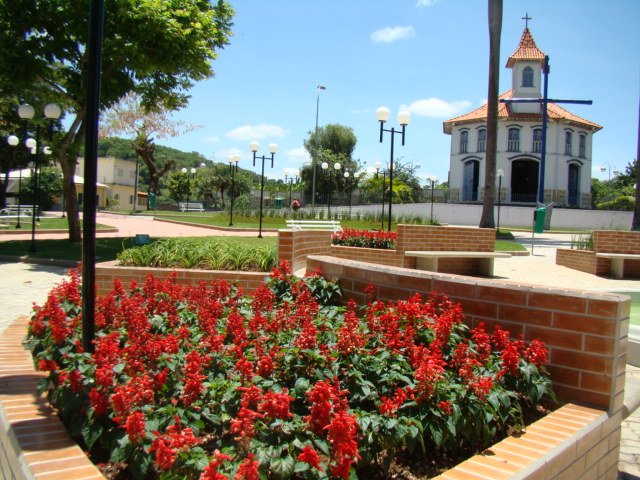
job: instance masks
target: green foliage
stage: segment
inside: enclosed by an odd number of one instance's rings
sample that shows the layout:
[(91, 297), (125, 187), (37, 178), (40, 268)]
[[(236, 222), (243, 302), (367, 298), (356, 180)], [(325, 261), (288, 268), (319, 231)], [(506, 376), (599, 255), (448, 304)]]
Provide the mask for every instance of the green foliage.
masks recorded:
[(109, 461), (124, 465), (126, 478), (176, 480), (203, 478), (203, 470), (232, 478), (250, 462), (261, 478), (341, 479), (371, 478), (371, 470), (386, 473), (392, 462), (408, 456), (423, 464), (480, 450), (511, 430), (523, 427), (523, 411), (554, 397), (545, 364), (548, 352), (542, 342), (514, 340), (498, 326), (490, 336), (481, 324), (471, 331), (463, 322), (462, 309), (442, 295), (434, 294), (424, 301), (417, 295), (405, 301), (389, 302), (369, 301), (361, 315), (353, 302), (342, 308), (333, 303), (340, 289), (316, 273), (309, 279), (299, 280), (283, 262), (249, 298), (240, 296), (237, 289), (223, 282), (194, 286), (177, 284), (175, 275), (163, 281), (149, 276), (144, 284), (126, 290), (117, 281), (112, 292), (96, 301), (96, 353), (81, 352), (81, 288), (79, 271), (54, 289), (46, 304), (34, 310), (25, 343), (39, 369), (49, 373), (40, 381), (40, 393), (48, 393), (68, 431), (89, 451), (110, 455)]
[(572, 235), (571, 242), (571, 249), (586, 250), (593, 251), (594, 245), (594, 237), (593, 232), (587, 233), (589, 234)]
[[(42, 167), (39, 173), (38, 180), (38, 202), (41, 210), (49, 210), (54, 203), (55, 199), (61, 197), (63, 190), (63, 180), (62, 175), (59, 169), (54, 167)], [(34, 186), (31, 179), (23, 179), (22, 184), (20, 202), (24, 204), (34, 204)]]
[(619, 196), (612, 200), (600, 202), (596, 204), (596, 208), (603, 210), (626, 211), (633, 211), (635, 206), (635, 196), (626, 195), (624, 196)]
[(249, 271), (268, 272), (277, 265), (277, 247), (273, 245), (263, 247), (241, 243), (230, 242), (209, 238), (168, 238), (158, 240), (147, 245), (126, 249), (118, 255), (118, 260), (121, 265), (144, 267), (185, 268), (201, 268), (215, 270)]

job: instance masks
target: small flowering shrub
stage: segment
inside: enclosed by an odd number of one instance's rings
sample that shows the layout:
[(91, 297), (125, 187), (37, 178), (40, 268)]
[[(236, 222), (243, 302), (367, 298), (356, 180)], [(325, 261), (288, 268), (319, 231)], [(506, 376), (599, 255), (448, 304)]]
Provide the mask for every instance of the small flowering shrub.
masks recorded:
[(332, 243), (336, 245), (384, 249), (395, 249), (397, 234), (396, 232), (373, 231), (352, 229), (347, 228), (340, 232), (332, 235)]
[(144, 285), (125, 290), (117, 281), (112, 293), (97, 300), (95, 354), (81, 351), (80, 281), (77, 272), (51, 292), (44, 306), (35, 308), (26, 342), (39, 369), (50, 372), (42, 384), (71, 434), (88, 450), (121, 468), (121, 478), (200, 479), (285, 479), (372, 478), (406, 455), (419, 460), (441, 458), (485, 447), (510, 428), (522, 426), (523, 408), (534, 406), (553, 393), (544, 367), (548, 352), (542, 343), (510, 339), (508, 332), (498, 327), (491, 334), (481, 325), (471, 330), (462, 323), (462, 310), (442, 295), (385, 303), (371, 299), (361, 313), (351, 301), (345, 308), (333, 305), (340, 293), (336, 286), (316, 274), (301, 280), (293, 276), (284, 261), (250, 298), (223, 282), (193, 287), (176, 284), (174, 277), (163, 282), (149, 276)]

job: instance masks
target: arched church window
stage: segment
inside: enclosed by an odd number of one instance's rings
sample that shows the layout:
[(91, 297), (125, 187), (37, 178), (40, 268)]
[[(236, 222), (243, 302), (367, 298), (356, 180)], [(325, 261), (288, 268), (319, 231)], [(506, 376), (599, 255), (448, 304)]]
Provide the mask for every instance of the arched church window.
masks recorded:
[(541, 153), (542, 149), (542, 129), (538, 128), (537, 128), (533, 130), (533, 137), (532, 152), (535, 153)]
[(579, 137), (579, 152), (578, 156), (581, 158), (586, 158), (586, 135), (584, 134), (580, 134)]
[(520, 150), (519, 142), (520, 138), (520, 132), (519, 128), (509, 128), (508, 133), (508, 146), (507, 150), (513, 152), (521, 151)]
[(572, 155), (572, 132), (566, 130), (565, 135), (565, 155)]
[(465, 130), (460, 132), (460, 144), (459, 153), (465, 153), (467, 152), (468, 138), (468, 131)]
[(525, 87), (532, 87), (534, 86), (533, 81), (533, 69), (528, 66), (523, 69), (522, 76), (522, 86)]
[(477, 151), (480, 152), (485, 152), (486, 150), (486, 129), (483, 128), (478, 130), (477, 139)]

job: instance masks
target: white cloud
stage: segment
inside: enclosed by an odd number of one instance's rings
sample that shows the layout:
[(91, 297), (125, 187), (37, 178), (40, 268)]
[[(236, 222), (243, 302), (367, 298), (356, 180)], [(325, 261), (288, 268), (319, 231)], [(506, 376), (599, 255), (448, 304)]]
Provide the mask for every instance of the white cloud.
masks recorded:
[(226, 137), (236, 140), (249, 141), (258, 140), (268, 138), (283, 138), (287, 136), (287, 133), (285, 129), (279, 126), (270, 124), (261, 124), (257, 125), (244, 125), (236, 128), (229, 132), (225, 133)]
[(398, 26), (394, 27), (387, 27), (374, 31), (371, 35), (371, 40), (375, 43), (390, 43), (399, 40), (412, 37), (415, 35), (415, 29), (411, 26), (407, 26), (403, 27)]
[(407, 110), (411, 113), (420, 116), (438, 118), (448, 118), (462, 113), (471, 106), (471, 102), (467, 101), (459, 101), (449, 102), (436, 98), (428, 98), (415, 101), (408, 105), (402, 105), (399, 110)]
[(205, 142), (212, 143), (219, 143), (221, 140), (219, 136), (212, 136), (208, 137), (205, 137), (204, 140)]
[(441, 1), (442, 0), (417, 0), (416, 5), (418, 7), (430, 7)]
[(291, 149), (285, 152), (284, 151), (284, 155), (292, 160), (297, 161), (301, 163), (308, 162), (310, 159), (310, 155), (304, 147), (299, 148)]

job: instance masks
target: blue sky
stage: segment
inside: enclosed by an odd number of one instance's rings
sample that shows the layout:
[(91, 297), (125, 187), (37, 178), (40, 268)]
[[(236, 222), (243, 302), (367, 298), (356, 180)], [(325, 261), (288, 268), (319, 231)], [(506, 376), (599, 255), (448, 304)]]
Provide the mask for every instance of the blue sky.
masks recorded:
[[(371, 168), (376, 161), (387, 162), (390, 154), (389, 133), (380, 145), (375, 109), (385, 105), (393, 112), (389, 127), (397, 125), (395, 117), (400, 108), (410, 107), (412, 114), (404, 148), (396, 141), (396, 159), (419, 166), (418, 172), (423, 178), (432, 174), (446, 181), (451, 138), (442, 131), (442, 121), (475, 109), (487, 100), (488, 49), (487, 0), (244, 0), (231, 2), (236, 12), (233, 38), (214, 63), (215, 77), (192, 88), (190, 105), (173, 117), (203, 126), (197, 131), (157, 142), (187, 151), (196, 151), (218, 162), (225, 162), (230, 152), (242, 154), (241, 166), (252, 170), (249, 141), (259, 140), (261, 153), (268, 153), (267, 144), (278, 143), (274, 169), (266, 168), (265, 175), (276, 179), (309, 161), (302, 142), (315, 127), (318, 85), (326, 86), (319, 99), (319, 125), (338, 123), (352, 128), (358, 139), (354, 157)], [(549, 97), (593, 100), (593, 105), (567, 105), (568, 110), (605, 127), (593, 137), (594, 176), (605, 180), (609, 174), (600, 172), (600, 167), (621, 169), (635, 158), (638, 126), (638, 98), (640, 87), (640, 38), (637, 27), (640, 22), (640, 2), (636, 0), (505, 0), (501, 44), (501, 68), (517, 46), (523, 30), (525, 12), (531, 17), (529, 28), (539, 48), (550, 56)], [(500, 68), (500, 92), (510, 89), (511, 70)]]

